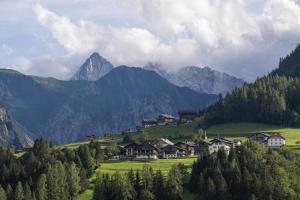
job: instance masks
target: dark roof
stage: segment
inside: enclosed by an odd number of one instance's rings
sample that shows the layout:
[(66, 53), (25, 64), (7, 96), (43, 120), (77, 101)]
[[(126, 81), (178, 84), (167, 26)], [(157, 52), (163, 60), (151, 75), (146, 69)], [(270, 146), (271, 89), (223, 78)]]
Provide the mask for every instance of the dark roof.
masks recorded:
[(210, 143), (221, 142), (219, 143), (233, 144), (233, 142), (229, 140), (222, 138), (216, 138), (212, 140), (211, 139)]
[(168, 145), (164, 147), (161, 149), (164, 151), (177, 151), (177, 147), (174, 145)]
[(178, 114), (181, 115), (198, 115), (198, 112), (194, 110), (181, 110), (183, 111), (179, 111)]
[(131, 143), (127, 145), (124, 147), (125, 149), (128, 148), (135, 148), (140, 145), (134, 142), (132, 143)]
[(259, 132), (257, 133), (256, 133), (252, 135), (249, 136), (249, 138), (261, 138), (268, 137), (271, 135), (268, 133)]
[(200, 146), (207, 145), (212, 145), (210, 144), (212, 143), (208, 142), (202, 140), (198, 142), (198, 145), (202, 145)]
[(151, 142), (146, 141), (148, 142), (145, 142), (141, 144), (136, 147), (136, 150), (159, 150), (151, 144), (149, 143)]
[(157, 123), (157, 120), (155, 119), (144, 119), (143, 118), (142, 123)]
[(177, 146), (181, 146), (182, 145), (194, 147), (197, 146), (195, 142), (191, 141), (183, 141), (185, 142), (179, 141), (181, 142), (178, 142), (174, 145)]

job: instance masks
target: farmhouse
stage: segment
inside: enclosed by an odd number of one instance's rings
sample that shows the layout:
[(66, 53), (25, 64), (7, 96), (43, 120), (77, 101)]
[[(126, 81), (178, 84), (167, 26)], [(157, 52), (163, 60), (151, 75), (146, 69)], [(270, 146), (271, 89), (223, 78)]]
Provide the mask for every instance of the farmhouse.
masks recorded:
[(138, 159), (157, 159), (159, 154), (159, 149), (150, 144), (150, 142), (145, 142), (141, 144), (136, 147), (136, 154), (135, 158)]
[(126, 152), (125, 154), (127, 158), (131, 158), (131, 159), (135, 158), (136, 154), (136, 150), (139, 145), (138, 144), (133, 142), (134, 143), (131, 143), (125, 146), (124, 148)]
[(189, 141), (185, 141), (183, 142), (178, 142), (174, 145), (178, 147), (178, 148), (185, 149), (187, 154), (187, 155), (192, 156), (195, 154), (195, 150), (196, 146), (197, 146), (195, 142)]
[(204, 141), (199, 141), (195, 149), (195, 154), (202, 156), (210, 154), (209, 153), (209, 148), (211, 145), (211, 143)]
[(159, 139), (155, 139), (151, 141), (151, 144), (156, 147), (159, 148), (161, 148), (168, 145), (173, 145), (175, 144), (168, 139), (162, 138), (157, 138)]
[(286, 144), (286, 141), (284, 137), (279, 133), (257, 133), (249, 137), (249, 139), (265, 145), (266, 147), (276, 149), (276, 148), (280, 148)]
[(158, 124), (156, 119), (143, 119), (142, 122), (142, 127), (145, 128), (156, 126)]
[(166, 146), (161, 149), (162, 151), (162, 157), (167, 159), (170, 158), (177, 158), (179, 153), (179, 151), (177, 147), (173, 145), (168, 145)]
[(267, 142), (267, 147), (272, 148), (280, 148), (285, 145), (286, 142), (284, 137), (283, 137), (278, 133), (274, 133), (276, 134), (272, 134), (268, 137)]
[(222, 149), (223, 150), (228, 154), (229, 154), (230, 148), (234, 146), (232, 145), (235, 144), (231, 141), (223, 138), (217, 138), (210, 141), (211, 146), (210, 144), (209, 148), (209, 153), (211, 154), (215, 152), (217, 152)]
[(198, 113), (195, 111), (190, 111), (186, 110), (184, 111), (180, 111), (178, 112), (179, 116), (179, 122), (182, 123), (190, 123), (194, 121), (197, 116), (198, 118)]
[(174, 116), (167, 114), (163, 114), (159, 115), (159, 116), (157, 120), (158, 124), (159, 125), (171, 125), (176, 124), (176, 118)]

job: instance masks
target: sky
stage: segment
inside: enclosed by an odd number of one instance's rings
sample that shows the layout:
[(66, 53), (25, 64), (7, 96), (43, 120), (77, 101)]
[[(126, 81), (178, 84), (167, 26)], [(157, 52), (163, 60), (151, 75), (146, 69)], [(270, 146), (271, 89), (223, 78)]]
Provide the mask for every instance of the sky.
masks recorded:
[(214, 69), (251, 81), (266, 74), (278, 66), (279, 58), (283, 57), (293, 50), (300, 41), (300, 0), (150, 0), (25, 0), (0, 0), (0, 67), (14, 69), (26, 74), (67, 79), (73, 74), (91, 53), (98, 52), (116, 66), (125, 64), (130, 66), (141, 67), (150, 62), (161, 64), (167, 71), (173, 71), (185, 66), (195, 65), (201, 67), (208, 66)]

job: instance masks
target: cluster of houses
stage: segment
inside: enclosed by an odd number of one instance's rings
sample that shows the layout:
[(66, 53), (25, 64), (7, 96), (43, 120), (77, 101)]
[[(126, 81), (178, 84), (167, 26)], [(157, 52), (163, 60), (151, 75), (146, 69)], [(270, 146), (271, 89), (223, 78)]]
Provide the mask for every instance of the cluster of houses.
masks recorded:
[(145, 128), (156, 126), (170, 125), (174, 125), (178, 123), (185, 124), (193, 122), (197, 117), (199, 117), (198, 113), (195, 111), (191, 111), (188, 110), (184, 111), (178, 111), (179, 119), (171, 115), (167, 114), (161, 114), (155, 119), (143, 119), (142, 122), (142, 127)]
[(168, 139), (162, 138), (158, 138), (160, 139), (155, 139), (150, 141), (146, 141), (140, 144), (136, 143), (131, 143), (125, 146), (119, 146), (117, 151), (113, 157), (113, 159), (126, 159), (130, 160), (141, 159), (153, 159), (164, 158), (166, 159), (187, 157), (195, 155), (206, 155), (216, 153), (221, 149), (225, 150), (226, 153), (229, 153), (230, 149), (242, 144), (239, 140), (232, 141), (222, 138), (217, 138), (212, 140), (208, 142), (203, 141), (199, 142), (186, 141), (174, 143)]
[(257, 142), (264, 145), (265, 146), (272, 149), (277, 149), (283, 147), (286, 143), (286, 141), (284, 137), (279, 133), (268, 133), (258, 132), (260, 133), (256, 133), (250, 136), (249, 139)]

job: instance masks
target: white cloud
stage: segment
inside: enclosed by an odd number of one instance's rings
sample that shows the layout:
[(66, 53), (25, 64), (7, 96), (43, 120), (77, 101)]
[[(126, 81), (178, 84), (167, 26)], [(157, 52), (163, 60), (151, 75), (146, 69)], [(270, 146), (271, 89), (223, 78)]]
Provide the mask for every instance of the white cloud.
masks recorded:
[[(300, 8), (296, 0), (203, 0), (199, 1), (191, 0), (124, 0), (120, 1), (116, 0), (107, 1), (103, 0), (73, 1), (53, 1), (44, 0), (43, 5), (39, 4), (33, 6), (34, 12), (39, 23), (49, 31), (54, 39), (66, 50), (67, 54), (60, 57), (41, 54), (40, 58), (29, 59), (30, 63), (24, 71), (31, 73), (56, 76), (62, 78), (71, 74), (83, 60), (79, 61), (92, 52), (97, 51), (116, 65), (123, 64), (141, 66), (149, 61), (161, 63), (169, 69), (174, 69), (186, 65), (210, 66), (216, 69), (240, 76), (250, 80), (271, 70), (276, 67), (280, 56), (284, 56), (299, 42), (300, 30)], [(51, 63), (45, 66), (41, 63)], [(79, 62), (75, 65), (74, 60)]]

